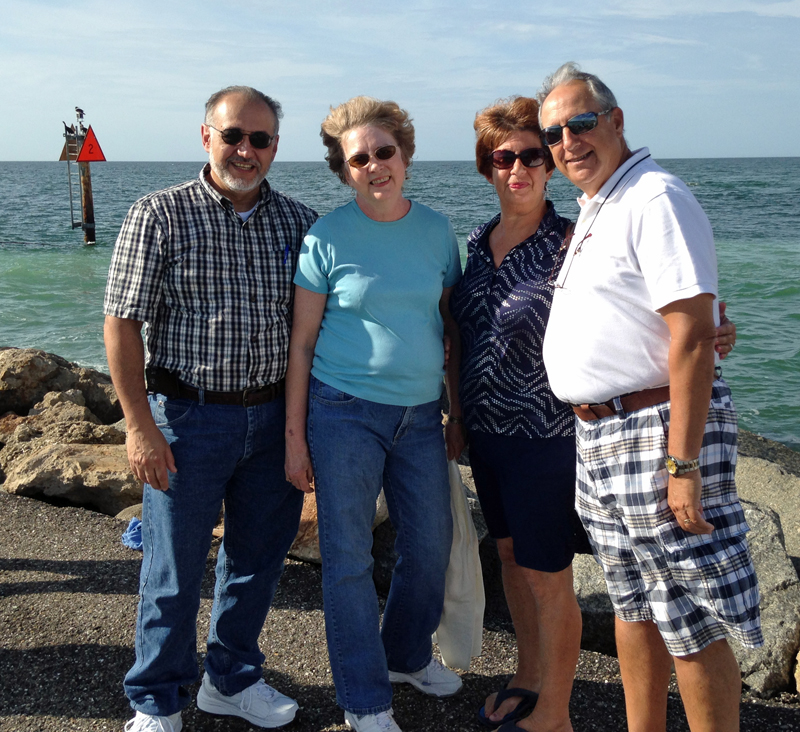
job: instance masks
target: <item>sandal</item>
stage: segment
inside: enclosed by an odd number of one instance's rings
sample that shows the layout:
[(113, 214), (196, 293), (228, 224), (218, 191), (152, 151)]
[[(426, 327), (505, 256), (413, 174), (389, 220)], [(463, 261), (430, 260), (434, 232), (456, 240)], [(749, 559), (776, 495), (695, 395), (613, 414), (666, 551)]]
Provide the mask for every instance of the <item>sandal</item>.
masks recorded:
[[(538, 694), (532, 691), (520, 688), (505, 688), (497, 694), (495, 702), (495, 708), (499, 707), (505, 700), (515, 697), (521, 697), (521, 700), (514, 709), (509, 712), (499, 721), (493, 721), (486, 716), (485, 711), (485, 706), (481, 707), (478, 713), (478, 720), (483, 726), (496, 728), (502, 725), (512, 724), (516, 721), (525, 717), (534, 709), (538, 699)], [(510, 732), (517, 727), (516, 726), (510, 727), (504, 732)]]

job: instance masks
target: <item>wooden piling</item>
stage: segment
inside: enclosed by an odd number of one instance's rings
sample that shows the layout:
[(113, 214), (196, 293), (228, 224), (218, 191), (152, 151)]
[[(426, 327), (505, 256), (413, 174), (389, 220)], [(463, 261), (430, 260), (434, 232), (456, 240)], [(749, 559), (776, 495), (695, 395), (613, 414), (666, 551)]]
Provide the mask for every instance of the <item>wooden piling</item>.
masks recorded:
[(79, 162), (78, 165), (80, 181), (82, 206), (82, 218), (84, 233), (84, 241), (89, 244), (96, 244), (95, 224), (90, 166), (89, 162)]

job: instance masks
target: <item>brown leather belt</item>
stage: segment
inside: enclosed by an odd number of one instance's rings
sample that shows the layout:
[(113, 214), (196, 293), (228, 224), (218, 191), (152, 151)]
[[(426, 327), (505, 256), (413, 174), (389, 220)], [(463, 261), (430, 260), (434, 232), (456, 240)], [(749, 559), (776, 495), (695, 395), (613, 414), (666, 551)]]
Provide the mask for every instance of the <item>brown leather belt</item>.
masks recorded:
[[(657, 388), (644, 390), (620, 396), (619, 400), (625, 413), (629, 413), (655, 405), (670, 400), (669, 385)], [(571, 405), (576, 415), (584, 421), (592, 421), (617, 414), (613, 399), (600, 404), (593, 404)]]
[[(264, 404), (272, 401), (285, 393), (285, 378), (268, 385), (233, 392), (202, 390), (203, 402), (209, 404), (240, 406), (248, 407)], [(170, 398), (188, 399), (199, 402), (201, 390), (177, 379), (176, 375), (162, 368), (155, 368), (147, 370), (147, 388), (149, 392), (162, 394)]]

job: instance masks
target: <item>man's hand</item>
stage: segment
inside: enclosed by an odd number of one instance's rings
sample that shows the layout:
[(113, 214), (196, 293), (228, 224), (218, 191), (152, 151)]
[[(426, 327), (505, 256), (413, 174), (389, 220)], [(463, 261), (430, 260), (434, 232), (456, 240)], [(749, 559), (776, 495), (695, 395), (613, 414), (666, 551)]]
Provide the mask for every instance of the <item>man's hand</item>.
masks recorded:
[(126, 443), (130, 467), (137, 479), (150, 484), (153, 488), (164, 491), (168, 489), (168, 472), (178, 472), (171, 449), (153, 419), (148, 400), (144, 375), (144, 346), (141, 334), (142, 322), (107, 315), (105, 319), (104, 334), (110, 373), (126, 419), (128, 433)]
[(130, 467), (137, 478), (142, 481), (148, 483), (155, 489), (165, 491), (169, 488), (168, 471), (176, 474), (177, 470), (171, 449), (160, 430), (153, 423), (152, 428), (148, 427), (144, 429), (129, 429), (126, 444)]
[(668, 486), (668, 503), (682, 529), (692, 534), (711, 534), (715, 527), (704, 519), (701, 503), (701, 494), (702, 488), (700, 471), (696, 470), (677, 477), (670, 475)]
[(287, 439), (286, 444), (285, 473), (286, 480), (299, 490), (305, 493), (314, 492), (313, 482), (314, 474), (307, 443), (304, 439), (296, 441)]

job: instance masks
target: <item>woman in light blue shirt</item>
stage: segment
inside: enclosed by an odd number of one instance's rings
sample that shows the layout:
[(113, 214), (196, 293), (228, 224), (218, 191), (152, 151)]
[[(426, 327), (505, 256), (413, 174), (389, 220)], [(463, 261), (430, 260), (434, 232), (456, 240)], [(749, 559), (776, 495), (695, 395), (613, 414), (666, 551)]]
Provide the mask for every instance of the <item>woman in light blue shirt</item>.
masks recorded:
[[(298, 263), (287, 386), (286, 476), (300, 491), (316, 490), (328, 648), (338, 702), (345, 711), (345, 724), (359, 732), (401, 732), (391, 711), (391, 682), (405, 682), (428, 694), (447, 697), (461, 689), (460, 677), (432, 658), (431, 636), (441, 617), (452, 534), (448, 476), (439, 400), (444, 372), (443, 333), (459, 338), (448, 309), (449, 293), (462, 274), (457, 242), (448, 218), (403, 196), (403, 186), (414, 150), (414, 129), (406, 112), (393, 103), (359, 96), (333, 109), (321, 127), (330, 168), (355, 191), (355, 199), (319, 220), (308, 233)], [(372, 526), (377, 498), (383, 486), (397, 538), (398, 557), (381, 627), (377, 597), (372, 577)]]

